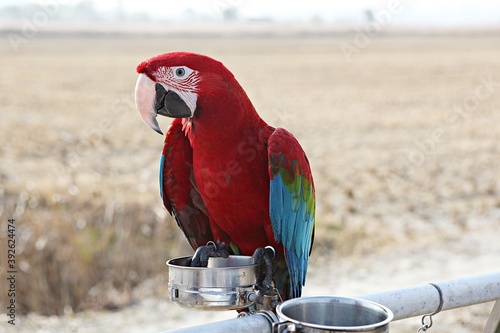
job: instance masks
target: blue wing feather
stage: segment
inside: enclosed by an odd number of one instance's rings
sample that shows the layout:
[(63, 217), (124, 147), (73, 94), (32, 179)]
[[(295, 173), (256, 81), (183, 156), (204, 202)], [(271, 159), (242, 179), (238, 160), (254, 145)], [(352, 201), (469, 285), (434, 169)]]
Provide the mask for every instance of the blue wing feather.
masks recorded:
[(274, 236), (276, 241), (283, 244), (285, 251), (285, 255), (291, 282), (290, 297), (300, 297), (307, 272), (308, 260), (313, 241), (314, 219), (314, 187), (308, 162), (301, 147), (297, 141), (290, 133), (283, 129), (277, 129), (269, 139), (269, 143), (270, 197), (270, 215)]
[(160, 195), (163, 201), (164, 197), (163, 185), (164, 183), (163, 176), (165, 164), (165, 156), (166, 155), (162, 154), (160, 159), (159, 174), (159, 181)]

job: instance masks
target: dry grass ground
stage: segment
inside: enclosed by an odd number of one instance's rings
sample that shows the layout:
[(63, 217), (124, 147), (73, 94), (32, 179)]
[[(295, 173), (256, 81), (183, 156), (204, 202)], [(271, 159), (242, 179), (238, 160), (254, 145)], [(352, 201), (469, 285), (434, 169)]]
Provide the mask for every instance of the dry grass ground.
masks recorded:
[[(432, 247), (440, 261), (476, 245), (484, 234), (489, 240), (500, 239), (500, 45), (497, 37), (379, 37), (347, 62), (338, 45), (351, 37), (314, 38), (103, 38), (34, 38), (14, 53), (7, 42), (0, 45), (0, 84), (0, 209), (3, 262), (5, 255), (6, 219), (17, 219), (18, 306), (20, 313), (62, 314), (89, 308), (99, 309), (125, 305), (134, 298), (134, 288), (145, 279), (165, 272), (164, 261), (189, 250), (176, 227), (161, 205), (157, 185), (157, 167), (163, 139), (142, 123), (134, 108), (133, 91), (136, 78), (135, 65), (152, 55), (177, 50), (200, 52), (221, 60), (235, 75), (249, 95), (260, 114), (272, 125), (285, 127), (296, 135), (310, 158), (317, 188), (317, 236), (311, 271), (342, 261), (352, 261), (348, 271), (334, 270), (338, 280), (349, 279), (359, 273), (356, 269), (367, 257), (379, 262), (380, 271), (388, 268), (383, 256), (374, 257), (374, 253), (390, 254), (393, 266), (406, 265), (412, 276), (441, 279), (421, 273), (426, 269), (413, 263), (433, 259), (420, 257), (418, 249)], [(485, 244), (469, 250), (470, 272), (498, 269), (498, 261), (480, 261), (493, 250)], [(474, 328), (484, 323), (488, 308), (481, 308), (478, 314), (464, 309), (463, 320), (452, 323), (443, 331)], [(468, 235), (480, 235), (476, 243), (466, 242)], [(4, 309), (6, 292), (0, 293)], [(417, 278), (407, 283), (425, 283)], [(361, 286), (354, 294), (366, 292)], [(160, 120), (163, 129), (169, 120)], [(5, 277), (5, 266), (0, 271)]]

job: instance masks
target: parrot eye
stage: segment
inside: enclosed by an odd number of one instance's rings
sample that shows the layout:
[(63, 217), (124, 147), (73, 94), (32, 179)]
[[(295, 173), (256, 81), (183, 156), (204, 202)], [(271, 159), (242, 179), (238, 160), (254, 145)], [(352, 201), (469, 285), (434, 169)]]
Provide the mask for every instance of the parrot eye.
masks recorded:
[(194, 71), (189, 68), (184, 66), (180, 66), (182, 67), (174, 67), (173, 70), (174, 77), (177, 79), (182, 79), (188, 76)]
[(185, 71), (184, 68), (177, 68), (176, 71), (176, 76), (180, 76), (181, 77), (185, 75)]

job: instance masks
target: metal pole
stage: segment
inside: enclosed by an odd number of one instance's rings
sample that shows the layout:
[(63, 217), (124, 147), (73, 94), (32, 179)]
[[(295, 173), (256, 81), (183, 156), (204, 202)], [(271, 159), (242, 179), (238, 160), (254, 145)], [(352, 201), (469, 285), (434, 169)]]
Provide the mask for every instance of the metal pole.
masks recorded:
[[(440, 304), (440, 299), (438, 290), (431, 284), (420, 285), (361, 296), (359, 297), (368, 300), (384, 305), (393, 311), (394, 315), (394, 320), (398, 320), (432, 313), (438, 309)], [(443, 294), (443, 305), (442, 310), (447, 310), (493, 301), (500, 298), (500, 272), (490, 274), (474, 276), (456, 279), (435, 283), (441, 290)]]
[(271, 332), (271, 322), (266, 315), (258, 313), (258, 314), (217, 322), (168, 331), (162, 333), (234, 333), (246, 333)]
[[(385, 305), (394, 312), (394, 320), (398, 320), (433, 313), (440, 307), (440, 296), (436, 287), (430, 284), (425, 284), (405, 288), (370, 294), (357, 297)], [(448, 310), (496, 300), (500, 298), (500, 271), (493, 273), (456, 279), (435, 283), (441, 290), (443, 298), (442, 310)], [(237, 332), (248, 333), (254, 333), (258, 332), (271, 333), (271, 322), (268, 316), (257, 314), (249, 316), (176, 330), (168, 331), (168, 333), (233, 333)]]

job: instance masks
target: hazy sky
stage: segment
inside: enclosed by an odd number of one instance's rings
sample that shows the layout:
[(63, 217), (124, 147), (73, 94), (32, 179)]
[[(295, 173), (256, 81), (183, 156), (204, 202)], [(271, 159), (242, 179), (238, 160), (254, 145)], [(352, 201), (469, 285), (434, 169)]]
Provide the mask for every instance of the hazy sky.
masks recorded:
[[(352, 0), (348, 1), (320, 0), (293, 1), (287, 0), (164, 0), (94, 0), (95, 8), (101, 11), (114, 11), (120, 2), (126, 12), (144, 12), (155, 18), (174, 20), (185, 18), (187, 13), (191, 13), (190, 17), (202, 17), (212, 19), (221, 18), (221, 9), (233, 5), (238, 11), (239, 17), (243, 19), (268, 18), (279, 21), (292, 20), (302, 20), (307, 21), (314, 17), (330, 22), (345, 23), (354, 23), (365, 19), (364, 10), (370, 9), (375, 13), (388, 8), (392, 2), (400, 6), (400, 12), (391, 18), (393, 24), (433, 26), (492, 25), (500, 26), (500, 0), (490, 0)], [(54, 2), (64, 4), (80, 2), (77, 0), (0, 0), (0, 6), (9, 4), (36, 3), (41, 5)]]
[[(241, 18), (258, 18), (265, 17), (277, 20), (289, 20), (293, 19), (308, 20), (315, 16), (327, 21), (356, 21), (364, 18), (363, 13), (364, 9), (370, 9), (375, 12), (388, 8), (390, 3), (393, 2), (401, 5), (401, 13), (394, 16), (394, 23), (408, 24), (441, 25), (500, 25), (500, 1), (496, 0), (407, 0), (352, 0), (348, 1), (316, 0), (297, 1), (283, 0), (190, 0), (168, 1), (146, 0), (121, 0), (124, 7), (127, 11), (144, 11), (174, 19), (181, 17), (189, 10), (210, 17), (220, 16), (220, 9), (233, 4), (237, 8)], [(99, 8), (108, 9), (115, 7), (120, 0), (99, 0), (96, 4)]]

